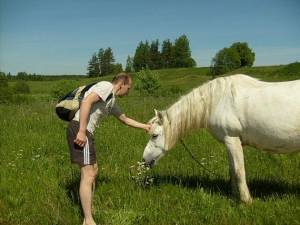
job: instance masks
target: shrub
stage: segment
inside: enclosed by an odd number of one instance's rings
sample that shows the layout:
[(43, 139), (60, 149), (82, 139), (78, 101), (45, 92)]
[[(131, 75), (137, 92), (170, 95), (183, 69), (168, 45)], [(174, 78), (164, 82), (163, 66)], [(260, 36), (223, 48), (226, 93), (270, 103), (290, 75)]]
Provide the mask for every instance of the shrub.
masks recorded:
[(4, 86), (0, 85), (0, 103), (7, 103), (11, 102), (12, 97), (13, 93), (13, 92), (10, 87), (6, 86)]
[(25, 81), (21, 80), (20, 80), (16, 82), (13, 88), (14, 92), (17, 94), (26, 94), (30, 93), (30, 89), (28, 85)]
[(6, 103), (10, 102), (10, 101), (12, 97), (12, 91), (10, 87), (8, 85), (7, 79), (6, 77), (1, 75), (0, 78), (0, 103)]
[(289, 64), (278, 70), (274, 72), (275, 74), (287, 76), (300, 76), (300, 62), (296, 62)]
[(31, 102), (35, 101), (34, 97), (30, 95), (24, 94), (14, 94), (11, 96), (10, 103), (16, 104), (20, 104), (24, 103), (27, 104)]
[(7, 77), (6, 76), (1, 73), (3, 72), (0, 72), (0, 88), (3, 87), (7, 87), (8, 86)]
[(12, 88), (9, 86), (6, 78), (2, 76), (0, 76), (0, 104), (7, 103), (17, 104), (24, 103), (29, 103), (30, 101), (34, 101), (32, 97), (27, 95), (30, 91), (28, 84), (24, 81), (17, 81)]
[(143, 69), (137, 73), (136, 74), (137, 81), (136, 82), (135, 89), (139, 91), (141, 94), (144, 93), (151, 95), (153, 95), (157, 92), (160, 87), (158, 75), (152, 71), (147, 68), (148, 69)]

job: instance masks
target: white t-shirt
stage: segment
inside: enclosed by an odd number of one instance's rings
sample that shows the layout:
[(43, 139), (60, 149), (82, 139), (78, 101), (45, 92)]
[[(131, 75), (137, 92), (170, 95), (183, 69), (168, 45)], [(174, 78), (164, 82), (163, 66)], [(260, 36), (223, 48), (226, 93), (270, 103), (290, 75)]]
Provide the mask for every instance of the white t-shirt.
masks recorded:
[[(87, 129), (89, 132), (93, 134), (97, 126), (99, 121), (110, 114), (114, 115), (115, 117), (119, 117), (122, 113), (119, 107), (117, 106), (115, 98), (113, 91), (113, 84), (107, 81), (101, 81), (94, 85), (85, 93), (84, 97), (88, 96), (89, 94), (93, 92), (97, 94), (102, 100), (97, 102), (94, 104), (92, 106), (88, 120)], [(80, 108), (76, 113), (74, 118), (72, 119), (79, 122), (80, 114)]]

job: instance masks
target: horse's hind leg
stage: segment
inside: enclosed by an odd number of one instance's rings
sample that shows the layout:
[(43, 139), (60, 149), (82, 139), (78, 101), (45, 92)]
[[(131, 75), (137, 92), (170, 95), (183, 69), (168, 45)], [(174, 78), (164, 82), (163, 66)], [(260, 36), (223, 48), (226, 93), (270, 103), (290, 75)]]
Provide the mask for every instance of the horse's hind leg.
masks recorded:
[(224, 140), (226, 146), (228, 151), (229, 164), (229, 168), (231, 181), (232, 189), (234, 193), (234, 194), (238, 194), (241, 201), (247, 203), (251, 203), (252, 201), (246, 181), (244, 162), (243, 149), (239, 137), (232, 137), (226, 136)]

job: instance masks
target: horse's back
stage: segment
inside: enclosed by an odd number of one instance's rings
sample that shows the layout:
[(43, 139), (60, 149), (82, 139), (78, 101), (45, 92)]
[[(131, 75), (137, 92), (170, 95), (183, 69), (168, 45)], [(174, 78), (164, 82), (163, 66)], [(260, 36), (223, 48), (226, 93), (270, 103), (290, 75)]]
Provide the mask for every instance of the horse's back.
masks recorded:
[(300, 149), (300, 80), (284, 82), (266, 82), (260, 81), (245, 75), (237, 75), (224, 78), (227, 87), (221, 101), (219, 103), (213, 120), (218, 122), (213, 126), (220, 126), (224, 129), (233, 130), (241, 137), (243, 143), (269, 150), (282, 153), (295, 151)]
[(248, 86), (242, 85), (243, 86), (236, 85), (236, 96), (235, 101), (236, 111), (243, 130), (241, 135), (245, 142), (260, 147), (278, 152), (294, 151), (300, 149), (300, 80), (295, 81), (279, 82), (265, 82), (259, 81), (254, 85), (252, 84)]

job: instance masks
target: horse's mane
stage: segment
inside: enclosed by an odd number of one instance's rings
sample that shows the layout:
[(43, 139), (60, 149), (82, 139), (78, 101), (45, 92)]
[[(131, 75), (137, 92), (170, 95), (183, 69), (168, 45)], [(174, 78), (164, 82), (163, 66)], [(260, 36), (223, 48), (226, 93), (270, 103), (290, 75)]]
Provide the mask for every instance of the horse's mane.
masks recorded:
[(209, 82), (204, 84), (199, 87), (193, 89), (192, 91), (185, 95), (180, 97), (180, 99), (172, 105), (163, 113), (164, 117), (164, 125), (166, 149), (170, 149), (177, 141), (177, 140), (185, 135), (189, 131), (198, 129), (206, 123), (205, 115), (207, 115), (206, 110), (209, 110), (207, 106), (209, 102), (211, 90), (212, 87)]
[[(227, 77), (221, 77), (205, 83), (199, 87), (195, 88), (190, 92), (182, 97), (176, 102), (163, 112), (164, 120), (163, 118), (163, 123), (165, 135), (165, 146), (167, 150), (174, 146), (178, 139), (182, 137), (190, 131), (196, 130), (198, 129), (207, 127), (207, 124), (212, 107), (217, 104), (222, 97), (229, 94), (234, 95), (232, 92), (233, 86), (235, 85), (231, 76)], [(238, 80), (238, 83), (244, 85), (256, 86), (258, 84), (258, 80), (244, 75), (235, 75), (235, 80)]]

